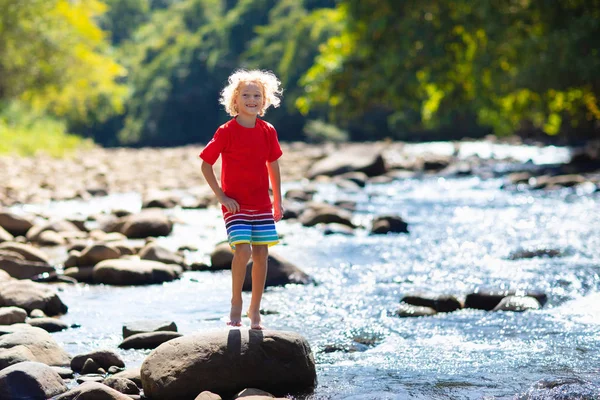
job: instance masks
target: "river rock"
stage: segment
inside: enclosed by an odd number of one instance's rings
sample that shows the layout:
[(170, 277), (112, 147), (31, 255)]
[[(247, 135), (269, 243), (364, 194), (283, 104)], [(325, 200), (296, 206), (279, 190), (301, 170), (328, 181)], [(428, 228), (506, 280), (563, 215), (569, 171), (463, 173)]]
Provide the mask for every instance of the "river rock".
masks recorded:
[(67, 391), (68, 389), (59, 374), (47, 365), (37, 362), (28, 361), (15, 364), (0, 371), (0, 398), (3, 400), (44, 399), (49, 399)]
[(0, 270), (0, 283), (3, 282), (11, 280), (15, 279), (13, 278), (5, 271), (1, 269)]
[(530, 259), (530, 258), (545, 257), (551, 258), (555, 257), (559, 257), (563, 255), (561, 251), (557, 249), (547, 249), (541, 248), (543, 249), (523, 249), (517, 250), (510, 254), (508, 258), (511, 260)]
[(132, 398), (108, 386), (98, 382), (87, 381), (52, 400), (132, 400)]
[(452, 312), (461, 309), (463, 306), (462, 302), (452, 295), (416, 294), (404, 296), (401, 300), (401, 302), (417, 306), (429, 307), (439, 312)]
[(113, 377), (118, 378), (124, 378), (133, 381), (137, 386), (141, 388), (142, 387), (141, 374), (140, 367), (136, 367), (138, 368), (134, 368), (126, 369), (120, 372), (114, 374)]
[(183, 272), (182, 268), (178, 265), (161, 263), (156, 261), (128, 259), (118, 259), (114, 260), (105, 260), (95, 266), (93, 272), (93, 282), (114, 285), (140, 285), (161, 283), (174, 280), (179, 278)]
[(521, 312), (531, 310), (537, 310), (542, 307), (536, 298), (528, 296), (507, 296), (502, 299), (498, 305), (494, 307), (493, 311), (506, 311)]
[(94, 283), (93, 275), (94, 271), (94, 266), (89, 266), (87, 267), (71, 267), (64, 270), (64, 275), (72, 278), (79, 282), (90, 283)]
[(526, 392), (514, 397), (515, 400), (565, 400), (569, 399), (574, 400), (590, 400), (599, 398), (600, 390), (600, 386), (591, 382), (586, 381), (576, 377), (555, 377), (541, 380), (537, 382)]
[(217, 245), (213, 251), (210, 256), (211, 264), (211, 270), (219, 270), (230, 269), (233, 258), (233, 252), (230, 246), (226, 241)]
[(0, 306), (14, 306), (22, 308), (29, 312), (37, 308), (43, 310), (46, 315), (51, 316), (64, 314), (68, 311), (68, 307), (63, 303), (56, 293), (54, 288), (46, 285), (26, 280), (18, 281), (12, 281), (0, 282)]
[(376, 234), (399, 233), (408, 233), (408, 225), (401, 217), (397, 216), (393, 216), (380, 216), (374, 219), (372, 224), (371, 233)]
[(381, 152), (371, 146), (361, 145), (354, 147), (349, 147), (340, 152), (335, 152), (313, 164), (305, 175), (309, 179), (313, 179), (320, 175), (331, 176), (340, 175), (349, 172), (364, 172), (368, 177), (382, 175), (386, 172), (386, 166)]
[(26, 361), (36, 361), (36, 358), (30, 350), (26, 346), (21, 345), (6, 349), (0, 349), (0, 370), (15, 364)]
[(27, 317), (27, 311), (19, 307), (9, 306), (7, 307), (0, 307), (0, 325), (11, 325), (17, 323), (24, 323)]
[(77, 266), (82, 267), (90, 266), (94, 266), (99, 263), (105, 260), (118, 259), (121, 255), (120, 251), (116, 248), (110, 244), (97, 243), (88, 246), (82, 250), (77, 260)]
[(202, 391), (198, 396), (193, 399), (196, 400), (222, 400), (222, 397), (216, 394), (209, 391)]
[(14, 236), (0, 226), (0, 243), (5, 242), (11, 242), (14, 240)]
[(29, 229), (25, 237), (31, 242), (39, 242), (42, 233), (46, 231), (63, 232), (82, 232), (77, 226), (70, 222), (65, 220), (53, 220), (55, 221), (50, 221), (42, 225), (36, 225)]
[(35, 247), (31, 245), (21, 243), (13, 242), (4, 242), (0, 244), (0, 250), (7, 250), (18, 253), (24, 256), (25, 260), (43, 263), (50, 266), (49, 257), (42, 251)]
[(123, 342), (117, 347), (124, 349), (154, 349), (163, 343), (182, 336), (182, 334), (177, 332), (160, 331), (158, 332), (154, 332), (140, 333), (132, 335), (123, 340)]
[(292, 201), (303, 202), (307, 202), (312, 200), (316, 192), (315, 190), (299, 189), (291, 189), (285, 192), (284, 198)]
[(32, 326), (40, 328), (45, 330), (50, 333), (57, 332), (64, 330), (69, 328), (69, 325), (63, 321), (55, 318), (51, 318), (47, 317), (48, 318), (35, 318), (29, 319), (27, 323)]
[(316, 384), (316, 373), (313, 355), (308, 342), (297, 333), (280, 331), (237, 329), (232, 329), (189, 335), (166, 342), (151, 352), (144, 361), (141, 368), (141, 375), (144, 394), (151, 398), (177, 400), (192, 400), (202, 391), (210, 391), (225, 397), (230, 396), (248, 387), (254, 387), (276, 394), (303, 392), (312, 390)]
[(12, 325), (12, 333), (7, 333), (0, 336), (0, 349), (8, 349), (20, 346), (26, 347), (33, 355), (36, 361), (52, 366), (62, 366), (69, 365), (70, 361), (70, 356), (60, 347), (49, 333), (42, 329), (23, 324)]
[(144, 247), (143, 247), (139, 253), (139, 257), (145, 260), (158, 261), (167, 264), (176, 264), (185, 267), (186, 263), (183, 257), (165, 248), (154, 242), (150, 242)]
[(83, 354), (76, 355), (71, 361), (70, 365), (72, 370), (76, 372), (80, 372), (88, 358), (94, 360), (102, 369), (108, 370), (111, 366), (115, 366), (120, 368), (124, 368), (125, 364), (120, 355), (113, 351), (108, 349), (100, 349), (102, 350), (97, 350)]
[[(296, 266), (275, 253), (268, 254), (267, 265), (267, 275), (265, 285), (265, 287), (274, 286), (284, 286), (288, 284), (308, 284), (313, 282), (312, 278), (301, 270)], [(244, 291), (252, 291), (252, 271), (253, 261), (250, 261), (247, 266), (245, 278), (243, 286)]]
[(140, 394), (140, 388), (132, 381), (128, 379), (116, 377), (112, 376), (114, 377), (109, 377), (105, 379), (102, 383), (107, 386), (118, 391), (119, 392), (125, 394)]
[(318, 204), (314, 203), (309, 205), (298, 217), (300, 223), (305, 226), (313, 226), (322, 223), (339, 223), (353, 228), (355, 227), (351, 220), (352, 216), (347, 210), (327, 204)]
[(177, 326), (175, 322), (169, 321), (145, 320), (135, 321), (129, 322), (124, 325), (122, 329), (124, 339), (136, 334), (154, 332), (162, 331), (173, 332), (178, 332)]
[(394, 314), (399, 317), (414, 317), (431, 316), (437, 314), (436, 310), (432, 308), (423, 306), (418, 306), (405, 303), (400, 303)]
[(493, 310), (500, 302), (504, 298), (508, 296), (530, 296), (535, 298), (540, 304), (542, 307), (547, 301), (547, 296), (545, 293), (534, 291), (495, 290), (490, 290), (478, 288), (474, 292), (467, 295), (465, 301), (464, 307), (484, 310), (489, 311)]
[(12, 235), (15, 236), (25, 236), (27, 232), (33, 225), (31, 221), (25, 217), (20, 216), (6, 211), (0, 211), (0, 226)]
[(173, 225), (166, 215), (157, 209), (152, 208), (141, 211), (140, 213), (124, 217), (123, 224), (120, 232), (129, 238), (142, 238), (163, 236), (167, 236), (172, 232)]
[(18, 279), (30, 279), (45, 273), (51, 273), (56, 272), (55, 267), (51, 266), (46, 263), (27, 260), (20, 260), (12, 257), (8, 257), (0, 255), (0, 269), (8, 273), (12, 277)]

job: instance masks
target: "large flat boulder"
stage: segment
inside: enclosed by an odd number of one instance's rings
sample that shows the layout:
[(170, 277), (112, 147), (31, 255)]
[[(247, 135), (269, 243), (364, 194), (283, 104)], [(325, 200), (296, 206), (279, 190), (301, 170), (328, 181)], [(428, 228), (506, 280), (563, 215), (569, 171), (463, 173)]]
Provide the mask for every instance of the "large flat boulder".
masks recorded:
[(150, 353), (143, 363), (141, 369), (142, 384), (145, 396), (153, 399), (192, 400), (203, 391), (209, 391), (227, 398), (248, 387), (256, 388), (278, 395), (313, 391), (316, 384), (316, 374), (314, 358), (308, 342), (300, 335), (293, 332), (261, 330), (233, 329), (208, 332), (177, 338), (164, 343)]
[(36, 362), (27, 361), (15, 364), (0, 371), (0, 399), (4, 400), (43, 399), (49, 399), (69, 390), (63, 380), (58, 373), (48, 366), (44, 364)]
[(103, 261), (99, 263), (94, 267), (93, 274), (93, 281), (96, 283), (101, 283), (113, 285), (141, 285), (161, 283), (174, 280), (179, 278), (183, 272), (182, 268), (178, 265), (170, 264), (166, 264), (156, 261), (132, 259), (113, 259)]
[(47, 316), (52, 316), (64, 314), (68, 311), (68, 307), (61, 300), (53, 287), (27, 280), (11, 280), (0, 282), (0, 307), (11, 306), (19, 307), (29, 312), (38, 309), (42, 310)]
[(0, 338), (0, 349), (10, 349), (22, 346), (28, 349), (31, 354), (35, 357), (35, 361), (43, 363), (52, 366), (65, 366), (70, 364), (71, 358), (58, 344), (49, 333), (42, 329), (23, 324), (11, 325), (10, 333), (3, 334)]

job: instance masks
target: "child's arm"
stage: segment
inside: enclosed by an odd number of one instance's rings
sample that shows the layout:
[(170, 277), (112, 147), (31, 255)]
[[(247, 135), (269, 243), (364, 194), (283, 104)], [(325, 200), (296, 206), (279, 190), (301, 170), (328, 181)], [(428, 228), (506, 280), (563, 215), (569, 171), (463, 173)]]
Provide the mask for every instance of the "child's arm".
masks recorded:
[(274, 219), (276, 222), (282, 219), (283, 215), (282, 199), (281, 194), (281, 185), (280, 170), (279, 165), (277, 160), (266, 164), (267, 165), (269, 176), (271, 183), (271, 187), (273, 191), (273, 203)]
[(205, 161), (202, 161), (201, 170), (204, 177), (206, 181), (210, 187), (213, 191), (218, 200), (229, 212), (234, 213), (238, 212), (240, 208), (239, 204), (233, 199), (227, 196), (222, 190), (218, 183), (215, 175), (213, 170), (213, 166)]

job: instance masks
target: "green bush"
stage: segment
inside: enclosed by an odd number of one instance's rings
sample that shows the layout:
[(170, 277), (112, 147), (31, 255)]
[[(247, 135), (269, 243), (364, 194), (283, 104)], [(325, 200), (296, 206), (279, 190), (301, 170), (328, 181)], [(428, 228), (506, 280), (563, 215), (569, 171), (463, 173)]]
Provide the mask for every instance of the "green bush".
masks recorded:
[(29, 156), (44, 153), (56, 157), (62, 157), (76, 149), (93, 147), (93, 142), (89, 139), (84, 139), (78, 136), (68, 133), (65, 123), (42, 114), (35, 113), (18, 103), (14, 102), (4, 107), (0, 107), (0, 154), (7, 154)]

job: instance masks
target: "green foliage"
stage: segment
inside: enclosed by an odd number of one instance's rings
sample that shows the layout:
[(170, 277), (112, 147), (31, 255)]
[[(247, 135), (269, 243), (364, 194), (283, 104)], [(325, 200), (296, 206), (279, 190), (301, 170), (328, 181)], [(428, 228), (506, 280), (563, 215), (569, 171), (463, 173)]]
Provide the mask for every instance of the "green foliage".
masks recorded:
[(549, 1), (499, 1), (474, 2), (467, 0), (450, 0), (446, 1), (344, 0), (328, 17), (331, 23), (343, 23), (343, 29), (322, 47), (314, 65), (304, 76), (305, 95), (297, 100), (297, 106), (305, 113), (324, 103), (340, 119), (355, 116), (375, 108), (392, 110), (389, 121), (397, 129), (439, 129), (477, 116), (479, 123), (492, 125), (498, 134), (511, 133), (528, 125), (552, 134), (571, 129), (592, 130), (600, 117), (597, 104), (599, 94), (600, 2), (579, 0), (559, 2)]
[(149, 20), (151, 16), (150, 12), (151, 0), (104, 0), (108, 7), (108, 11), (100, 18), (100, 25), (103, 30), (110, 32), (111, 40), (113, 44), (118, 46), (122, 42), (130, 38), (138, 27)]
[(78, 1), (58, 0), (0, 0), (0, 93), (0, 100), (19, 99), (38, 111), (43, 110), (72, 121), (92, 121), (105, 119), (116, 110), (122, 109), (122, 98), (124, 94), (124, 87), (117, 83), (117, 79), (125, 74), (125, 70), (108, 55), (104, 32), (97, 27), (95, 20), (106, 8), (105, 4), (97, 0)]
[(17, 102), (12, 102), (2, 107), (3, 111), (0, 115), (0, 154), (16, 154), (26, 156), (31, 156), (39, 153), (43, 153), (57, 157), (62, 157), (79, 148), (88, 148), (93, 146), (93, 142), (67, 133), (66, 124), (60, 121), (42, 114), (37, 113), (21, 103)]

